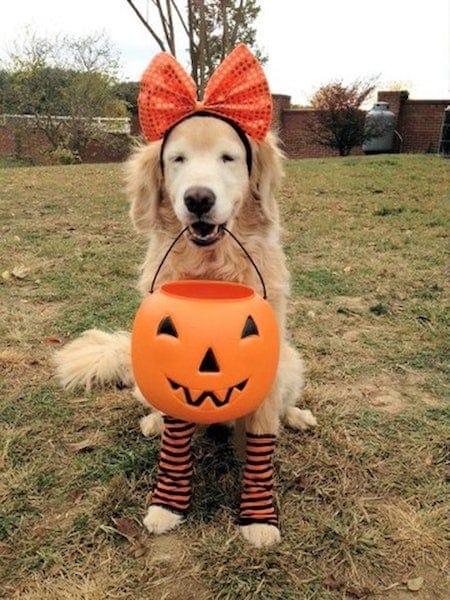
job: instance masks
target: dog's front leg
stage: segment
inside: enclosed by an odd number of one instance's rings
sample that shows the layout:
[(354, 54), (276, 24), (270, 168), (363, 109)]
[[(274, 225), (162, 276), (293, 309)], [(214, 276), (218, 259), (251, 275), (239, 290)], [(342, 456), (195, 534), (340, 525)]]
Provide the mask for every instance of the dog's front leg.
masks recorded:
[(243, 475), (239, 521), (242, 534), (251, 544), (257, 547), (268, 546), (280, 541), (280, 534), (274, 496), (274, 475), (273, 458), (279, 422), (279, 406), (280, 402), (278, 386), (276, 384), (270, 394), (256, 412), (248, 416), (245, 421), (246, 431), (246, 460)]
[(193, 471), (193, 462), (191, 452), (191, 441), (196, 425), (164, 415), (164, 427), (162, 432), (159, 465), (157, 480), (152, 496), (151, 504), (143, 523), (151, 533), (160, 534), (174, 528), (183, 521), (191, 499), (191, 479)]

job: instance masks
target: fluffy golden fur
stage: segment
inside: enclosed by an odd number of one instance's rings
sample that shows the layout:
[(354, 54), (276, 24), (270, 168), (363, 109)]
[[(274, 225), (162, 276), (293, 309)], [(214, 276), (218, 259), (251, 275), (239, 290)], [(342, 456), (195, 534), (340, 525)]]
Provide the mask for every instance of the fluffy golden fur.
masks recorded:
[[(147, 293), (164, 251), (184, 226), (190, 227), (170, 254), (158, 279), (158, 284), (175, 279), (212, 279), (240, 282), (259, 289), (260, 283), (253, 267), (231, 237), (223, 234), (220, 225), (225, 224), (242, 241), (260, 269), (266, 284), (269, 300), (277, 315), (281, 333), (281, 356), (277, 379), (270, 393), (257, 411), (242, 420), (240, 427), (257, 434), (277, 433), (281, 418), (291, 427), (303, 429), (316, 424), (311, 412), (296, 407), (303, 385), (303, 364), (297, 352), (287, 341), (285, 323), (289, 278), (280, 239), (279, 213), (275, 198), (282, 174), (282, 158), (274, 137), (270, 134), (263, 143), (252, 143), (253, 164), (250, 177), (247, 170), (244, 146), (231, 126), (214, 117), (193, 117), (176, 126), (169, 136), (164, 147), (162, 170), (160, 161), (161, 141), (139, 146), (127, 163), (127, 187), (131, 202), (130, 215), (135, 228), (149, 238), (147, 253), (142, 266), (139, 287), (142, 294)], [(84, 387), (89, 389), (92, 385), (121, 382), (127, 385), (132, 381), (129, 336), (121, 332), (113, 334), (90, 330), (66, 346), (57, 356), (57, 372), (60, 382), (67, 388)], [(203, 239), (196, 226), (199, 216), (187, 209), (186, 192), (197, 188), (210, 190), (214, 200), (213, 205), (201, 219), (207, 221), (211, 231)], [(144, 522), (150, 531), (161, 534), (177, 525), (181, 518), (160, 507), (150, 507)], [(253, 524), (241, 528), (244, 536), (256, 546), (268, 545), (279, 540), (279, 529), (269, 524)], [(155, 411), (142, 420), (141, 427), (145, 435), (155, 435), (161, 428), (161, 415)]]

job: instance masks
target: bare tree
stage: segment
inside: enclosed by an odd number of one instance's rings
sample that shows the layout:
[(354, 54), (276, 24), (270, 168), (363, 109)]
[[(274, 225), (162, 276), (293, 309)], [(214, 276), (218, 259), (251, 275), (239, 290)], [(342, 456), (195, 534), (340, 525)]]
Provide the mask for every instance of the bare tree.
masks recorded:
[(257, 0), (187, 0), (186, 4), (176, 0), (151, 0), (153, 11), (151, 16), (147, 19), (138, 7), (135, 0), (125, 0), (129, 5), (155, 41), (160, 49), (177, 56), (178, 48), (188, 48), (192, 76), (201, 94), (207, 80), (216, 67), (223, 59), (238, 43), (242, 42), (252, 47), (259, 59), (264, 63), (266, 59), (256, 45), (256, 30), (254, 23), (260, 11)]

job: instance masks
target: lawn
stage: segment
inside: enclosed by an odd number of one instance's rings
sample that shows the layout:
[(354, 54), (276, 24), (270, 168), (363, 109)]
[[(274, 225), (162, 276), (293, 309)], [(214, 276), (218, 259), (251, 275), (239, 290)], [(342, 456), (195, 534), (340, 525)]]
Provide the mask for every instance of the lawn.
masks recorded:
[(64, 394), (53, 379), (52, 354), (62, 343), (90, 327), (128, 329), (139, 300), (134, 284), (146, 241), (135, 237), (128, 220), (120, 165), (4, 168), (0, 170), (0, 470), (0, 597), (24, 600), (102, 600), (106, 599), (205, 600), (325, 600), (361, 598), (444, 600), (449, 560), (444, 535), (449, 506), (445, 496), (450, 410), (445, 398), (448, 316), (446, 310), (445, 255), (448, 226), (448, 161), (432, 156), (387, 156), (289, 161), (280, 200), (285, 227), (284, 240), (292, 276), (292, 300), (289, 318), (292, 338), (305, 357), (309, 373), (303, 406), (311, 408), (321, 423), (316, 431), (303, 434), (283, 429), (276, 456), (277, 496), (282, 512), (283, 542), (264, 552), (248, 548), (236, 531), (240, 465), (223, 430), (200, 434), (195, 445), (197, 463), (193, 509), (186, 523), (173, 534), (155, 538), (144, 533), (141, 523), (155, 471), (158, 441), (142, 438), (137, 422), (144, 413), (127, 389)]

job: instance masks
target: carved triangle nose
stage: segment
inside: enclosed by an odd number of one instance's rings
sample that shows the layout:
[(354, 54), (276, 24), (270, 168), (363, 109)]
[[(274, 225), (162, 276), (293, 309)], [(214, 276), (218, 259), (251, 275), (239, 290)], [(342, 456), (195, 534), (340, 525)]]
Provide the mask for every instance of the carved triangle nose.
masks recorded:
[(216, 372), (221, 372), (216, 358), (212, 349), (213, 348), (209, 348), (203, 358), (198, 371), (206, 373), (207, 372), (211, 373)]

